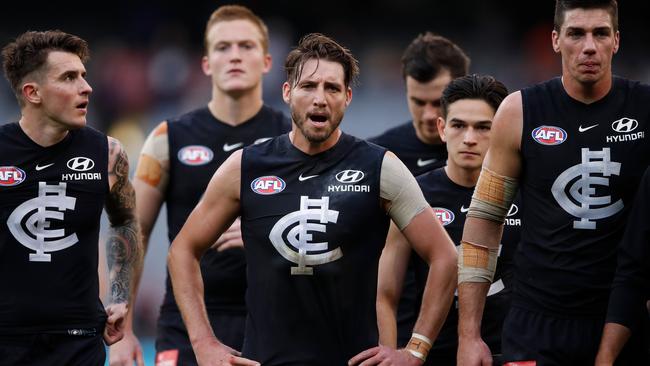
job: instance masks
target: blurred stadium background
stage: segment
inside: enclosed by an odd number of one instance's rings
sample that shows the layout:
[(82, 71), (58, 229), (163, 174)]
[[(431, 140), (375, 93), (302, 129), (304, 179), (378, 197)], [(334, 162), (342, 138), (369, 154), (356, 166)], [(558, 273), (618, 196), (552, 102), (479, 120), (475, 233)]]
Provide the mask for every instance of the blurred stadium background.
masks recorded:
[[(303, 34), (319, 31), (333, 37), (351, 49), (360, 61), (361, 78), (342, 126), (345, 131), (361, 137), (370, 137), (409, 118), (400, 70), (401, 52), (417, 34), (429, 30), (447, 37), (461, 46), (471, 58), (471, 72), (495, 75), (512, 91), (559, 74), (561, 61), (552, 51), (550, 41), (554, 0), (520, 1), (481, 0), (437, 1), (433, 0), (319, 1), (238, 1), (249, 7), (266, 21), (270, 31), (273, 69), (264, 79), (264, 98), (266, 103), (287, 110), (281, 99), (281, 85), (284, 80), (283, 64), (285, 55)], [(89, 110), (89, 124), (120, 139), (127, 147), (133, 169), (145, 136), (161, 120), (205, 104), (210, 97), (210, 80), (202, 74), (200, 67), (205, 23), (213, 9), (228, 2), (195, 0), (172, 2), (145, 0), (114, 0), (93, 2), (14, 2), (0, 13), (0, 40), (3, 46), (25, 30), (60, 29), (80, 36), (90, 42), (92, 56), (87, 66), (89, 82), (94, 89)], [(166, 250), (168, 245), (164, 211), (154, 231), (145, 264), (145, 271), (136, 307), (136, 332), (143, 340), (148, 353), (147, 364), (153, 364), (152, 347), (156, 319), (164, 288)], [(648, 51), (650, 29), (643, 21), (650, 12), (650, 1), (619, 0), (621, 48), (614, 62), (614, 73), (636, 80), (650, 82), (650, 65)], [(19, 120), (19, 109), (6, 80), (0, 80), (0, 124)]]

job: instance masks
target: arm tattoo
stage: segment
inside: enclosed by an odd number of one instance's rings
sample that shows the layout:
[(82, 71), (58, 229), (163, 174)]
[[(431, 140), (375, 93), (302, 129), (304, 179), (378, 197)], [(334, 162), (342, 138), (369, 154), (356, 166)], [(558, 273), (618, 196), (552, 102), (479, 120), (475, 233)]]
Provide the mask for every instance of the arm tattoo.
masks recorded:
[(129, 169), (128, 158), (124, 150), (120, 148), (119, 143), (111, 139), (109, 154), (117, 154), (114, 165), (109, 170), (109, 174), (115, 181), (107, 197), (106, 208), (110, 223), (109, 236), (107, 240), (106, 247), (110, 286), (110, 303), (128, 302), (132, 286), (132, 278), (136, 268), (141, 264), (141, 249), (138, 224), (135, 215), (135, 192), (128, 178)]

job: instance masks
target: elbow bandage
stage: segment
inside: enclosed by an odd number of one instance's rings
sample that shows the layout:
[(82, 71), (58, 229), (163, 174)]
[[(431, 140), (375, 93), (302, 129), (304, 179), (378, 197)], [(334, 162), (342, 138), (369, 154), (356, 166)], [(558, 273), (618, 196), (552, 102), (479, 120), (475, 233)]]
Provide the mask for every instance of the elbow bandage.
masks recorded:
[(518, 187), (518, 183), (516, 179), (509, 177), (500, 175), (483, 167), (475, 189), (467, 216), (472, 217), (480, 218), (501, 223), (503, 223), (510, 208)]
[(469, 282), (492, 283), (496, 269), (498, 254), (498, 249), (492, 249), (476, 245), (461, 240), (458, 259), (458, 283)]

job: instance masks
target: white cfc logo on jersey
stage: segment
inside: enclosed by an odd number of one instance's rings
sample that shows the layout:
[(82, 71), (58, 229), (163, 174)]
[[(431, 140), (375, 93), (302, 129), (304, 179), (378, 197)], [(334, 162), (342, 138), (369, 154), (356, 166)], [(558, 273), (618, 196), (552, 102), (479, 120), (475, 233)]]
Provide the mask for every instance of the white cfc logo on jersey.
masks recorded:
[[(611, 161), (610, 154), (610, 148), (605, 148), (601, 151), (591, 151), (587, 148), (582, 148), (582, 162), (569, 168), (559, 175), (552, 186), (552, 193), (559, 205), (567, 212), (581, 220), (575, 220), (573, 225), (574, 229), (596, 229), (596, 224), (593, 220), (609, 217), (623, 209), (624, 205), (621, 199), (611, 204), (612, 196), (595, 196), (595, 186), (609, 186), (609, 177), (620, 174), (621, 163)], [(596, 176), (592, 174), (598, 174), (603, 176)], [(571, 184), (575, 178), (579, 178)], [(570, 197), (578, 203), (572, 201)]]
[[(29, 261), (42, 262), (51, 262), (51, 255), (46, 253), (65, 249), (78, 242), (77, 234), (65, 236), (64, 229), (50, 230), (50, 219), (64, 220), (64, 210), (74, 210), (77, 198), (65, 196), (67, 183), (60, 183), (48, 186), (46, 182), (39, 182), (39, 191), (38, 196), (23, 203), (12, 212), (8, 219), (7, 224), (11, 233), (20, 244), (37, 252), (29, 254)], [(25, 227), (21, 224), (25, 219)]]
[[(300, 210), (289, 213), (280, 219), (273, 227), (268, 237), (276, 249), (284, 258), (299, 265), (291, 268), (291, 275), (313, 275), (313, 268), (306, 265), (316, 265), (328, 263), (341, 258), (343, 254), (340, 248), (328, 251), (328, 242), (312, 242), (313, 238), (312, 231), (326, 233), (326, 223), (337, 223), (339, 211), (329, 209), (329, 197), (323, 197), (319, 199), (310, 199), (306, 196), (300, 196)], [(285, 242), (284, 235), (291, 247)], [(309, 252), (321, 252), (312, 254)], [(290, 230), (285, 234), (286, 229)]]

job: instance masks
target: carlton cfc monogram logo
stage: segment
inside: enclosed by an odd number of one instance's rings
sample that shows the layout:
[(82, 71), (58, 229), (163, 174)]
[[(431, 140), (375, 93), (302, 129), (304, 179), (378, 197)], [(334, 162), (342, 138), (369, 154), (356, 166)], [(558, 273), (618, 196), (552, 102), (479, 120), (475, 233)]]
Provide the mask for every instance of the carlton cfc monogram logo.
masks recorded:
[[(575, 220), (573, 225), (574, 229), (596, 229), (596, 224), (593, 220), (609, 217), (623, 209), (624, 205), (621, 199), (613, 203), (611, 196), (595, 196), (595, 186), (609, 187), (609, 177), (620, 174), (621, 163), (612, 162), (610, 156), (610, 148), (605, 148), (601, 151), (591, 151), (587, 148), (582, 148), (582, 162), (569, 168), (559, 175), (552, 186), (552, 194), (560, 206), (567, 212), (581, 220)], [(592, 174), (601, 174), (602, 176), (596, 176)], [(570, 198), (574, 199), (577, 203), (573, 202)]]
[[(21, 204), (12, 212), (7, 221), (7, 225), (14, 238), (22, 245), (37, 252), (29, 254), (29, 261), (42, 262), (51, 262), (51, 255), (46, 253), (65, 249), (78, 242), (77, 234), (73, 234), (66, 236), (63, 229), (50, 230), (50, 219), (64, 220), (64, 210), (75, 210), (76, 198), (66, 196), (67, 183), (60, 183), (48, 186), (46, 182), (39, 182), (39, 191), (38, 196)], [(59, 210), (52, 210), (48, 208), (56, 208)], [(24, 228), (23, 221), (26, 217)]]
[[(306, 196), (300, 196), (300, 210), (289, 213), (280, 219), (273, 227), (269, 235), (269, 239), (278, 252), (286, 259), (299, 265), (291, 268), (291, 275), (313, 275), (313, 268), (307, 266), (324, 264), (337, 260), (343, 256), (341, 247), (328, 251), (329, 242), (312, 242), (313, 236), (311, 232), (326, 233), (326, 223), (337, 223), (339, 212), (329, 209), (329, 197), (323, 197), (319, 199), (310, 199)], [(289, 245), (285, 241), (285, 235)], [(320, 252), (311, 254), (309, 252)]]

